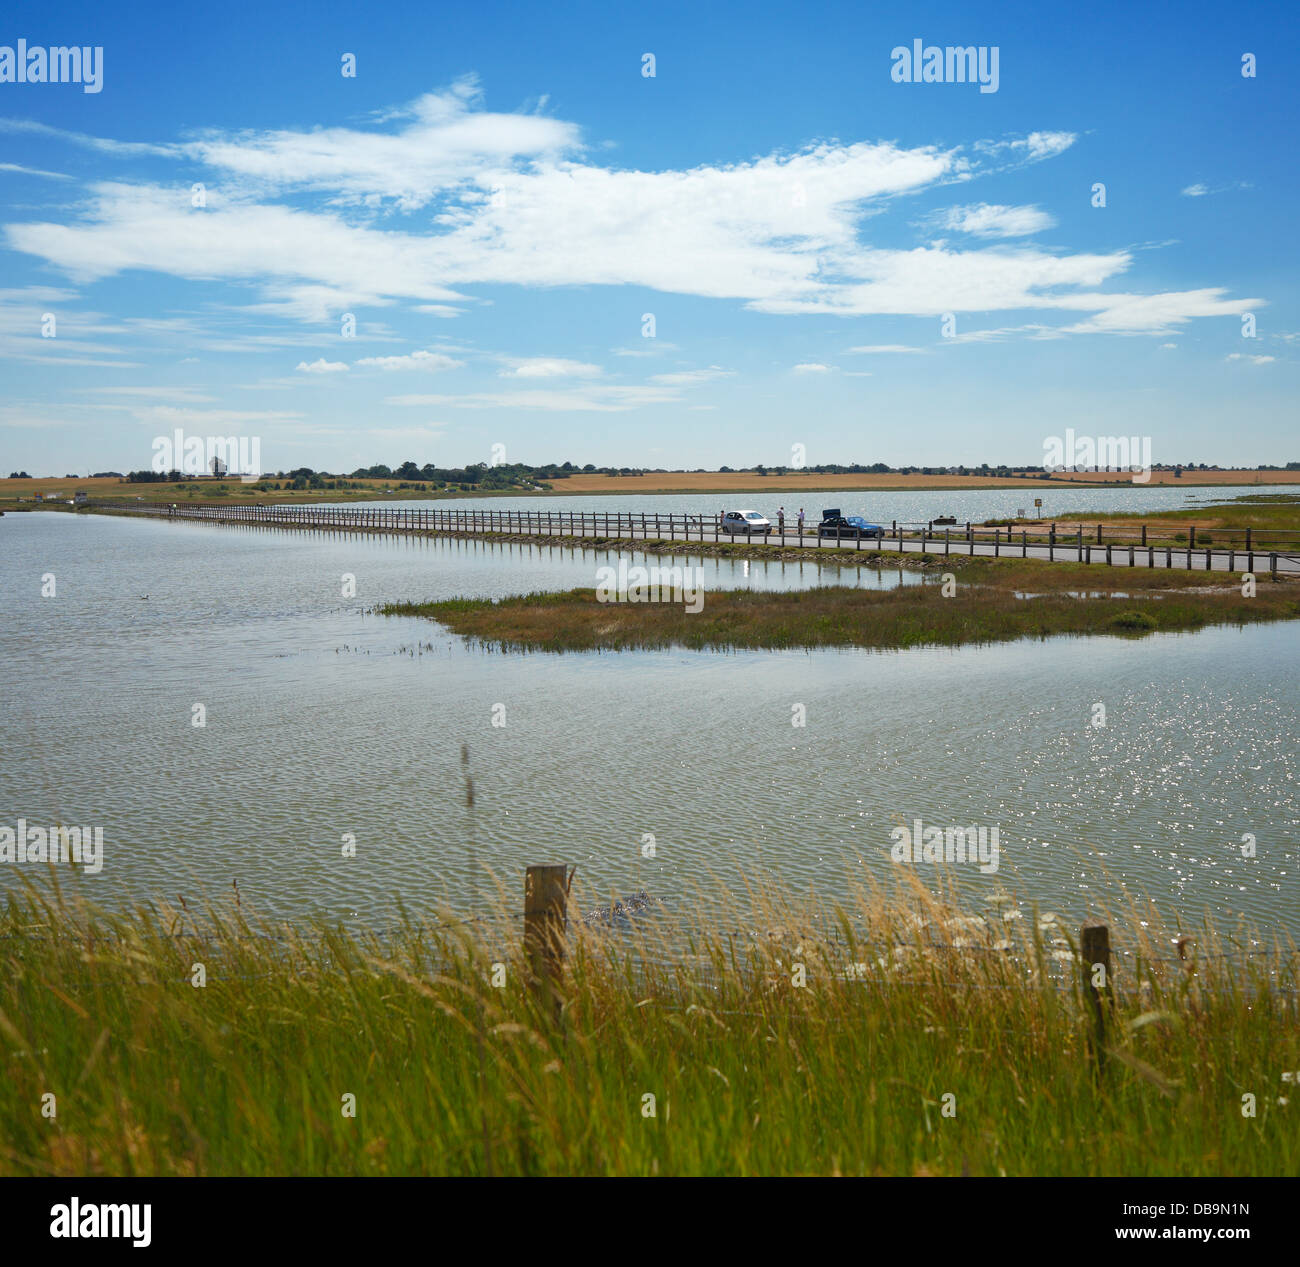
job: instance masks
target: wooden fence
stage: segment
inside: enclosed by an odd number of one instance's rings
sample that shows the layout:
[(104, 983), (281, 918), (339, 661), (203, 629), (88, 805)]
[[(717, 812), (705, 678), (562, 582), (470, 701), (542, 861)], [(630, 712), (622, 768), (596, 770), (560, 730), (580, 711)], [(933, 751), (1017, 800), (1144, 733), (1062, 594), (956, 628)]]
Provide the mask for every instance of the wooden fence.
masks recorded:
[[(1009, 526), (943, 526), (895, 521), (877, 537), (848, 536), (842, 530), (822, 535), (816, 522), (788, 521), (760, 538), (764, 543), (792, 547), (882, 550), (1015, 557), (1134, 566), (1256, 572), (1264, 564), (1271, 573), (1300, 571), (1300, 534), (1270, 533), (1265, 541), (1249, 528), (1230, 544), (1197, 546), (1195, 527), (1189, 528), (1186, 543), (1152, 543), (1144, 526), (1139, 537), (1104, 541), (1105, 525), (1064, 531), (1056, 524), (1039, 531)], [(745, 534), (729, 535), (718, 515), (548, 510), (515, 510), (283, 504), (207, 505), (193, 503), (99, 501), (87, 502), (88, 507), (171, 518), (298, 528), (425, 534), (492, 534), (602, 540), (629, 540), (714, 543), (749, 539)]]

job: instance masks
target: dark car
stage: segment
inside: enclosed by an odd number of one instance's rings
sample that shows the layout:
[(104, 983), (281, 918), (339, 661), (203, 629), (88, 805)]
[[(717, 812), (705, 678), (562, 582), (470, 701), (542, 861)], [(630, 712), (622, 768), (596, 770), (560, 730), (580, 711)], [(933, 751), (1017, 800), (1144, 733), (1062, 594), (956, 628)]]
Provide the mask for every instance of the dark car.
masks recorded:
[(818, 527), (819, 536), (841, 539), (873, 538), (880, 539), (886, 535), (882, 526), (868, 522), (860, 516), (854, 515), (847, 516), (835, 514), (825, 516)]

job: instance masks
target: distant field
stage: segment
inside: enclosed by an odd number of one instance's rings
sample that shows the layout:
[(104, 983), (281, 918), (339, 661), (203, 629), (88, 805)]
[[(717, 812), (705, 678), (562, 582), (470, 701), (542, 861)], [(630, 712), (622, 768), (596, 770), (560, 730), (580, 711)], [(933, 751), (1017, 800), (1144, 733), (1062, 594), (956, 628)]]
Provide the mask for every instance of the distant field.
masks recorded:
[[(731, 492), (759, 492), (772, 489), (816, 491), (874, 489), (936, 489), (1034, 487), (1067, 484), (1083, 486), (1127, 484), (1132, 477), (1127, 473), (1105, 472), (1057, 476), (1047, 480), (1037, 477), (1000, 477), (905, 474), (794, 474), (759, 476), (751, 471), (721, 474), (716, 472), (671, 472), (616, 477), (596, 474), (576, 474), (555, 483), (555, 491), (572, 493)], [(1153, 472), (1149, 484), (1209, 485), (1300, 483), (1300, 471), (1272, 471), (1240, 470), (1187, 473), (1177, 480), (1171, 472)]]
[[(1039, 477), (1000, 477), (908, 474), (792, 474), (760, 476), (751, 471), (727, 472), (669, 472), (624, 476), (579, 473), (553, 483), (554, 494), (741, 493), (869, 490), (974, 489), (1119, 486), (1129, 483), (1129, 474), (1110, 472), (1056, 476), (1047, 481)], [(96, 498), (162, 500), (193, 496), (212, 501), (276, 501), (335, 502), (382, 497), (386, 488), (402, 498), (473, 498), (528, 495), (519, 489), (463, 492), (429, 491), (396, 488), (397, 480), (362, 479), (358, 490), (257, 490), (236, 480), (187, 484), (183, 491), (170, 484), (126, 484), (115, 478), (92, 479), (42, 478), (22, 480), (0, 478), (0, 505), (40, 493), (44, 497), (71, 498), (79, 489)], [(1177, 481), (1171, 472), (1153, 472), (1149, 485), (1176, 484), (1187, 487), (1222, 485), (1300, 484), (1300, 471), (1235, 470), (1186, 473)]]
[[(356, 500), (372, 500), (383, 495), (385, 489), (392, 489), (392, 496), (406, 499), (498, 496), (502, 492), (450, 492), (443, 490), (422, 493), (417, 490), (396, 488), (396, 481), (380, 479), (348, 480), (363, 486), (355, 489), (283, 489), (262, 491), (233, 479), (218, 482), (205, 480), (186, 483), (182, 490), (173, 484), (125, 483), (115, 478), (99, 479), (38, 478), (26, 480), (0, 479), (0, 505), (22, 498), (30, 501), (38, 492), (45, 498), (71, 499), (76, 492), (84, 490), (91, 498), (123, 500), (170, 501), (193, 498), (209, 502), (249, 503), (258, 502), (340, 502)], [(522, 489), (504, 490), (509, 495), (522, 495)]]

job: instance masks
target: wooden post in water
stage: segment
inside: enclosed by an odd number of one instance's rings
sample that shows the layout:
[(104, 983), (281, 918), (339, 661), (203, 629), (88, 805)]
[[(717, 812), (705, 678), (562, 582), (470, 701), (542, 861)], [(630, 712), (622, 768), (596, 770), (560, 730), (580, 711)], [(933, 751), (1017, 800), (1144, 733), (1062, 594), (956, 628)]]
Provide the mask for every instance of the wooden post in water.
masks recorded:
[(1088, 919), (1081, 925), (1080, 940), (1082, 967), (1085, 977), (1084, 988), (1093, 1016), (1093, 1034), (1092, 1045), (1098, 1078), (1103, 1073), (1105, 1061), (1105, 1038), (1107, 1014), (1114, 1007), (1114, 997), (1111, 987), (1111, 965), (1108, 927), (1102, 920)]
[(528, 866), (526, 871), (524, 947), (529, 969), (529, 986), (536, 997), (547, 1007), (555, 1023), (560, 1021), (562, 1004), (559, 987), (564, 955), (564, 939), (567, 919), (568, 869), (566, 865)]

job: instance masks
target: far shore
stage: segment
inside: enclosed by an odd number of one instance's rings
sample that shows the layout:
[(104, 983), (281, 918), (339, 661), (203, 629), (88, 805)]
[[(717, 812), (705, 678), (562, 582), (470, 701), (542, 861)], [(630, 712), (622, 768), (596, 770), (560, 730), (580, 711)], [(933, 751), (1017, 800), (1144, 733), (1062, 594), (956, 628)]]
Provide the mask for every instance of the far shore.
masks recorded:
[(183, 484), (129, 483), (115, 477), (0, 479), (0, 507), (17, 504), (20, 499), (29, 505), (36, 495), (66, 500), (83, 490), (90, 498), (121, 500), (175, 500), (182, 496), (218, 503), (341, 503), (388, 498), (404, 500), (457, 500), (508, 497), (533, 498), (575, 496), (678, 496), (843, 493), (847, 492), (1013, 490), (1025, 493), (1028, 507), (1039, 493), (1063, 489), (1126, 490), (1156, 486), (1198, 487), (1300, 485), (1300, 471), (1243, 469), (1195, 471), (1153, 471), (1148, 482), (1134, 486), (1129, 472), (1066, 473), (1012, 478), (974, 475), (876, 474), (758, 474), (753, 471), (716, 472), (659, 472), (622, 476), (577, 472), (540, 490), (519, 488), (447, 490), (425, 482), (390, 479), (346, 479), (360, 486), (344, 490), (296, 489), (260, 489), (232, 478), (219, 481), (203, 477)]

